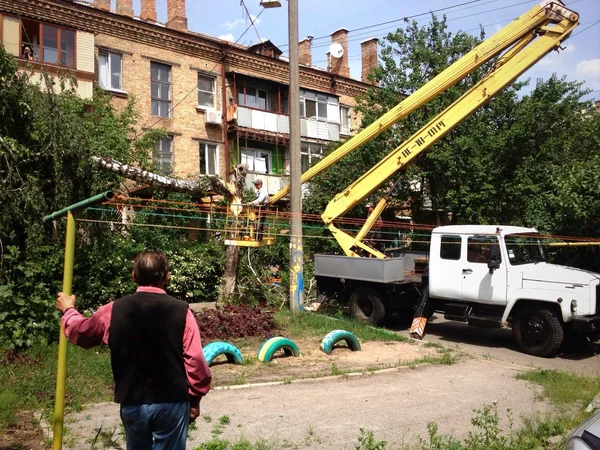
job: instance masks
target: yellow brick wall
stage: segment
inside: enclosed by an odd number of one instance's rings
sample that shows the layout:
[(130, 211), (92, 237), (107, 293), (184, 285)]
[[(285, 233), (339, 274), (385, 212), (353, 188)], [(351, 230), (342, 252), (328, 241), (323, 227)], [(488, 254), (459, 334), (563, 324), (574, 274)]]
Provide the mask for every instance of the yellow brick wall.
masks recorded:
[[(138, 124), (139, 131), (151, 128), (164, 128), (173, 135), (173, 152), (174, 174), (180, 177), (199, 176), (199, 138), (218, 143), (219, 148), (219, 162), (220, 176), (224, 178), (227, 171), (222, 130), (222, 126), (205, 124), (205, 113), (196, 109), (198, 97), (196, 88), (197, 84), (198, 68), (204, 72), (211, 72), (216, 78), (216, 109), (222, 111), (221, 82), (221, 65), (140, 43), (121, 39), (99, 33), (96, 37), (96, 56), (99, 48), (122, 52), (122, 90), (128, 94), (126, 98), (115, 96), (113, 100), (114, 107), (121, 108), (133, 97), (139, 115)], [(160, 117), (151, 116), (151, 85), (150, 66), (152, 60), (166, 64), (171, 63), (172, 108), (176, 104), (171, 118), (165, 118), (156, 124)]]

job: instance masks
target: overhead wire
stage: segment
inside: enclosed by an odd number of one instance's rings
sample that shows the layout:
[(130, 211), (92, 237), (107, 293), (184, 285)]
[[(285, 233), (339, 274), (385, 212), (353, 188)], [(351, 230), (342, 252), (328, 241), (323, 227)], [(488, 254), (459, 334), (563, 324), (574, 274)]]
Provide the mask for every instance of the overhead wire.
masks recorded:
[[(426, 231), (430, 231), (439, 225), (391, 221), (382, 221), (382, 228), (393, 229), (407, 229), (412, 231), (412, 235), (428, 236), (420, 233), (415, 233), (415, 230)], [(571, 236), (544, 234), (539, 234), (538, 237), (550, 240), (560, 240), (568, 242), (597, 242), (600, 246), (600, 238), (595, 238)], [(177, 219), (197, 220), (202, 219), (206, 221), (207, 217), (176, 214), (167, 214), (160, 212), (136, 211), (134, 215), (165, 217)], [(319, 226), (302, 224), (303, 229), (317, 229), (325, 231), (328, 228), (323, 224), (318, 214), (299, 214), (303, 222), (319, 222), (323, 225)], [(149, 203), (160, 203), (157, 205), (133, 205), (129, 204), (128, 206), (136, 206), (141, 208), (191, 212), (191, 209), (175, 208), (168, 207), (163, 204), (168, 201), (162, 200), (156, 201), (148, 199)], [(366, 219), (362, 218), (351, 218), (343, 217), (335, 222), (345, 226), (363, 227)], [(89, 207), (85, 211), (106, 212), (119, 213), (118, 209), (114, 209), (97, 207)], [(227, 207), (223, 206), (219, 208), (204, 208), (209, 212), (214, 214), (219, 212), (225, 217)], [(290, 220), (293, 215), (287, 212), (279, 211), (276, 218), (282, 220)], [(199, 204), (190, 202), (174, 202), (172, 203), (181, 206), (185, 204), (197, 208)], [(123, 204), (110, 201), (102, 204), (106, 206), (117, 206)], [(214, 222), (226, 222), (226, 218), (212, 217)], [(225, 229), (206, 228), (205, 230), (214, 231), (228, 231)], [(394, 231), (383, 231), (383, 234), (395, 234)], [(346, 231), (354, 231), (356, 230), (345, 228)], [(115, 221), (105, 221), (108, 223), (115, 223)], [(289, 233), (283, 233), (279, 235), (289, 235)], [(285, 224), (277, 224), (281, 227)], [(331, 235), (330, 239), (335, 239)], [(202, 228), (192, 228), (195, 229), (204, 229)]]
[[(198, 89), (197, 83), (188, 93), (169, 109), (168, 115), (159, 117), (152, 125), (136, 134), (135, 139), (136, 139), (143, 134), (149, 129), (152, 129), (161, 122), (166, 119), (171, 118), (171, 114), (175, 109), (179, 105), (193, 92)], [(249, 29), (254, 26), (255, 21), (257, 20), (264, 11), (264, 7), (257, 16), (253, 18), (249, 16), (250, 20), (250, 24), (244, 31), (237, 39), (233, 44), (234, 45), (238, 43), (240, 39), (244, 36)], [(215, 65), (208, 71), (212, 73), (219, 63), (215, 63)]]

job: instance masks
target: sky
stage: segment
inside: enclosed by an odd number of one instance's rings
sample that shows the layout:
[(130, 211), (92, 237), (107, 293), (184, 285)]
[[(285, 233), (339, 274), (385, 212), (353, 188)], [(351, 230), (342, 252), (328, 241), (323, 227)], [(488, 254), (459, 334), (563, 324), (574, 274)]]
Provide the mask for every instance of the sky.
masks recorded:
[[(449, 9), (435, 13), (439, 15), (446, 14), (450, 31), (454, 33), (461, 30), (478, 36), (481, 24), (488, 37), (531, 8), (541, 0), (339, 0), (299, 0), (299, 40), (313, 35), (312, 58), (313, 65), (325, 68), (327, 64), (326, 55), (331, 41), (330, 34), (340, 28), (349, 29), (349, 60), (351, 76), (360, 80), (361, 67), (360, 42), (373, 37), (381, 38), (405, 23), (402, 18), (445, 8)], [(267, 38), (287, 54), (288, 32), (287, 10), (288, 4), (286, 0), (280, 0), (282, 8), (263, 9), (259, 0), (244, 0), (244, 5), (238, 0), (187, 0), (188, 29), (249, 46)], [(566, 75), (567, 79), (585, 82), (584, 87), (593, 91), (585, 98), (600, 100), (600, 0), (565, 0), (566, 6), (580, 14), (580, 24), (566, 42), (562, 51), (552, 52), (526, 72), (520, 79), (530, 79), (532, 86), (537, 78), (548, 79), (554, 72), (559, 76)], [(166, 0), (157, 0), (158, 21), (166, 21)], [(425, 25), (431, 17), (427, 14), (415, 19)], [(134, 0), (135, 13), (139, 14), (139, 0)], [(244, 33), (251, 23), (249, 17), (257, 17), (253, 26)], [(356, 29), (384, 23), (388, 23), (361, 30)]]

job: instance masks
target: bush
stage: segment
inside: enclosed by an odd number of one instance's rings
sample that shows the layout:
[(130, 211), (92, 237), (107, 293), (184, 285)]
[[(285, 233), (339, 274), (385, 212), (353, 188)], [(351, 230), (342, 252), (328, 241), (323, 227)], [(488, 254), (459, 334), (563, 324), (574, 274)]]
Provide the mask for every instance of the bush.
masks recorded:
[(204, 344), (217, 340), (231, 340), (246, 337), (260, 336), (261, 337), (271, 337), (279, 330), (275, 322), (272, 313), (266, 311), (262, 311), (258, 308), (241, 304), (239, 305), (227, 305), (221, 308), (206, 310), (201, 314), (196, 316)]
[(205, 302), (216, 301), (219, 287), (224, 268), (224, 250), (222, 245), (214, 241), (210, 241), (204, 244), (199, 244), (194, 247), (181, 249), (176, 252), (168, 252), (171, 274), (167, 288), (169, 292), (176, 297), (189, 302)]

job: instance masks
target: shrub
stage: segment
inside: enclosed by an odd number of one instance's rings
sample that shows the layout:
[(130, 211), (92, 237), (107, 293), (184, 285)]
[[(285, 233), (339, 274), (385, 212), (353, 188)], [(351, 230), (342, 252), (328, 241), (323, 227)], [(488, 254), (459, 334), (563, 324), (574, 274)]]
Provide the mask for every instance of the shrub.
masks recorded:
[(239, 305), (229, 305), (219, 308), (205, 311), (200, 315), (196, 316), (204, 343), (217, 340), (229, 340), (246, 337), (258, 336), (267, 338), (272, 336), (277, 332), (278, 328), (274, 321), (272, 313), (267, 311), (262, 311), (256, 307), (241, 304)]

